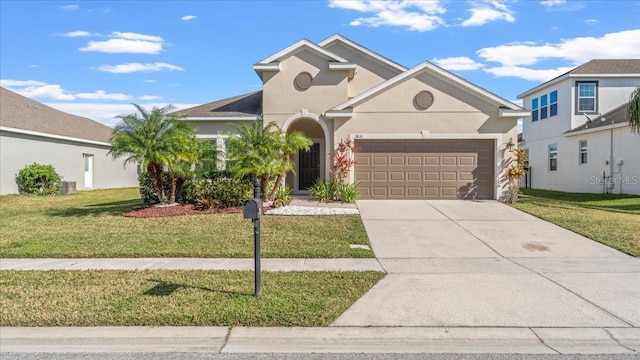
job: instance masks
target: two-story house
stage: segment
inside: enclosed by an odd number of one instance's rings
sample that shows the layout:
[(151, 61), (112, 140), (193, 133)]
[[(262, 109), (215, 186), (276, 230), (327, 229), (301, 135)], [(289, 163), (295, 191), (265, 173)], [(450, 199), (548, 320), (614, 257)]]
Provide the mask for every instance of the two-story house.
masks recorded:
[(640, 59), (626, 60), (592, 60), (562, 75), (525, 92), (517, 97), (523, 100), (524, 107), (531, 109), (531, 115), (523, 120), (523, 132), (519, 147), (528, 151), (530, 168), (525, 185), (532, 188), (571, 192), (640, 194), (640, 134), (633, 133), (628, 123), (626, 106), (634, 89), (640, 86)]
[(330, 163), (326, 156), (344, 139), (352, 139), (358, 149), (350, 180), (358, 183), (361, 194), (366, 198), (411, 198), (496, 199), (501, 197), (505, 189), (504, 177), (506, 166), (514, 154), (509, 151), (517, 140), (517, 119), (528, 114), (524, 109), (427, 61), (408, 69), (340, 35), (335, 35), (318, 43), (302, 40), (254, 64), (253, 69), (263, 82), (262, 90), (202, 105), (177, 112), (196, 127), (199, 137), (215, 140), (220, 149), (224, 150), (224, 139), (232, 124), (255, 121), (262, 118), (265, 123), (274, 122), (284, 131), (299, 130), (314, 141), (311, 150), (295, 155), (296, 171), (285, 180), (295, 192), (303, 192), (318, 179), (329, 179)]

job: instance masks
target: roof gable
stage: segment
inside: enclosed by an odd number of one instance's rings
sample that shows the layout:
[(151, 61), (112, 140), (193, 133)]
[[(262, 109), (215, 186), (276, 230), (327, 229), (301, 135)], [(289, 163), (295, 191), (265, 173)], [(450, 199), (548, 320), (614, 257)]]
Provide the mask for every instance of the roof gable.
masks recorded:
[(494, 103), (499, 106), (510, 110), (523, 111), (523, 108), (484, 89), (457, 76), (429, 62), (424, 62), (380, 84), (345, 102), (334, 107), (331, 111), (341, 111), (359, 104), (410, 78), (415, 77), (423, 73), (428, 73), (441, 79), (467, 92)]
[(306, 49), (330, 61), (344, 63), (349, 63), (346, 59), (342, 58), (311, 42), (305, 39), (302, 39), (294, 44), (260, 61), (256, 64), (269, 64), (281, 61), (286, 58), (295, 54), (298, 52)]
[(407, 68), (377, 53), (361, 45), (354, 42), (339, 34), (335, 34), (330, 37), (318, 43), (319, 46), (326, 48), (335, 43), (340, 43), (350, 48), (354, 49), (363, 54), (374, 60), (387, 66), (388, 67), (400, 72), (403, 72), (407, 70)]
[(0, 126), (60, 136), (93, 141), (108, 143), (114, 129), (90, 119), (66, 113), (53, 108), (13, 92), (4, 88), (0, 88)]

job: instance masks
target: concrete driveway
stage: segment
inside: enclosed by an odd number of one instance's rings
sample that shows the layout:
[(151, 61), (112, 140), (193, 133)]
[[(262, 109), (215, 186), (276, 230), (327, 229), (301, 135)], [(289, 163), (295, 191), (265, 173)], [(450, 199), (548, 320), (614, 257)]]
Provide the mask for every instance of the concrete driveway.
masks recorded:
[(375, 254), (388, 275), (337, 319), (331, 326), (442, 326), (461, 327), (579, 327), (583, 328), (640, 327), (640, 260), (495, 201), (399, 200), (362, 200), (357, 203)]

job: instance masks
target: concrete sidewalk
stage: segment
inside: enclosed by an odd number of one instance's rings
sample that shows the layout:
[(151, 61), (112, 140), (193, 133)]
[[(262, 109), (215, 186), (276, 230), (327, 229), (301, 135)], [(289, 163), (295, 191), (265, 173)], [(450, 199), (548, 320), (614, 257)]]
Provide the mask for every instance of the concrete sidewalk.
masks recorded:
[(42, 352), (46, 353), (67, 352), (99, 353), (110, 352), (196, 352), (219, 353), (458, 353), (517, 354), (638, 354), (640, 350), (640, 329), (606, 328), (574, 328), (570, 329), (524, 328), (395, 328), (386, 327), (372, 328), (257, 328), (235, 327), (231, 329), (224, 327), (84, 327), (56, 328), (0, 328), (0, 353), (20, 352), (27, 353)]
[[(0, 259), (0, 271), (9, 270), (233, 270), (246, 271), (254, 269), (254, 259), (210, 258), (115, 258), (93, 259), (57, 259)], [(362, 259), (352, 258), (330, 259), (298, 259), (294, 258), (284, 259), (265, 258), (261, 260), (261, 267), (263, 271), (385, 271), (377, 259)]]

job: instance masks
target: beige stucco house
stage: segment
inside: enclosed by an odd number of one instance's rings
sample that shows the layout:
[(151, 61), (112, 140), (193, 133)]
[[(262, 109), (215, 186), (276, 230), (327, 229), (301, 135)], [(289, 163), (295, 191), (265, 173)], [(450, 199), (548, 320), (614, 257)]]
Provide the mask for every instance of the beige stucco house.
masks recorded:
[(517, 142), (517, 119), (529, 115), (528, 111), (427, 61), (408, 69), (340, 35), (335, 35), (318, 43), (302, 40), (256, 63), (253, 68), (263, 82), (263, 90), (179, 111), (186, 120), (195, 125), (199, 137), (215, 139), (222, 150), (230, 123), (250, 122), (262, 118), (265, 123), (274, 122), (284, 131), (300, 130), (313, 140), (315, 146), (309, 151), (295, 155), (296, 171), (286, 180), (295, 192), (302, 193), (317, 179), (328, 179), (330, 165), (326, 155), (344, 139), (353, 139), (358, 149), (350, 181), (357, 182), (363, 198), (402, 198), (499, 199), (505, 189), (503, 175), (512, 156), (507, 144)]

